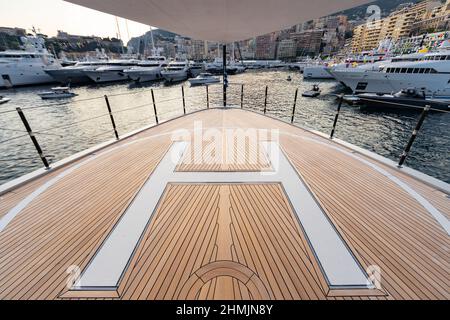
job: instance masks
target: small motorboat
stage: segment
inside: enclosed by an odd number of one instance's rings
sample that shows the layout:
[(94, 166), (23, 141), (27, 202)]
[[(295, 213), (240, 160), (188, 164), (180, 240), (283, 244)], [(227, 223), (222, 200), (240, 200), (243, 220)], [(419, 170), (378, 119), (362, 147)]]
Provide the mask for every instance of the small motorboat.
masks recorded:
[(421, 92), (415, 88), (408, 88), (400, 91), (400, 92), (393, 94), (385, 94), (367, 93), (356, 95), (360, 100), (361, 104), (363, 104), (365, 108), (376, 109), (392, 109), (415, 110), (420, 111), (427, 106), (429, 106), (433, 109), (448, 111), (450, 111), (449, 104), (450, 106), (450, 101), (432, 99), (434, 98), (428, 99), (423, 91)]
[(37, 94), (43, 99), (58, 99), (71, 98), (75, 96), (77, 96), (78, 95), (70, 91), (70, 87), (56, 87), (51, 89), (51, 91), (43, 92)]
[(196, 77), (197, 78), (191, 79), (189, 81), (191, 85), (191, 86), (202, 85), (208, 84), (219, 83), (221, 78), (213, 76), (211, 73), (201, 73), (201, 74)]
[(290, 75), (287, 77), (287, 81), (290, 82), (292, 81), (292, 77)]
[(0, 96), (0, 105), (4, 104), (10, 101), (12, 99), (6, 98), (5, 98), (2, 96)]
[[(345, 102), (350, 105), (356, 105), (360, 104), (361, 101), (359, 97), (355, 95), (344, 95), (342, 98), (344, 102)], [(339, 94), (338, 97), (340, 97)]]
[(304, 92), (302, 95), (304, 97), (313, 98), (318, 97), (321, 93), (321, 89), (320, 91), (319, 85), (316, 84), (315, 86), (314, 84), (312, 90)]

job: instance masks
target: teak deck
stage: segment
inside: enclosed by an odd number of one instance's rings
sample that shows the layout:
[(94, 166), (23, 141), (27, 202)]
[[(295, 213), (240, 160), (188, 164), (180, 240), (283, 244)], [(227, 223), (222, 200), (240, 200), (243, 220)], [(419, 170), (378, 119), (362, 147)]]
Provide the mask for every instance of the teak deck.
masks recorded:
[[(0, 220), (6, 216), (25, 199), (47, 182), (52, 185), (31, 199), (0, 233), (0, 299), (7, 299), (249, 299), (450, 299), (450, 238), (442, 226), (420, 202), (391, 178), (385, 172), (405, 183), (449, 220), (450, 214), (450, 199), (447, 195), (413, 178), (326, 139), (299, 128), (248, 111), (212, 109), (173, 120), (124, 140), (28, 183), (0, 197)], [(203, 131), (215, 127), (222, 137), (224, 147), (231, 142), (225, 136), (225, 129), (279, 129), (279, 145), (364, 271), (376, 266), (381, 274), (380, 289), (334, 289), (330, 288), (302, 227), (281, 184), (274, 183), (200, 183), (194, 184), (172, 183), (168, 185), (125, 270), (118, 286), (113, 290), (82, 291), (70, 290), (76, 276), (83, 272), (121, 218), (136, 195), (169, 150), (172, 132), (181, 128), (192, 132), (195, 121), (202, 121)], [(184, 156), (176, 171), (197, 172), (246, 172), (271, 171), (271, 164), (263, 157), (255, 164), (246, 160), (262, 152), (246, 145), (232, 151), (245, 157), (245, 163), (189, 163)], [(192, 144), (184, 155), (200, 153)], [(263, 141), (277, 138), (270, 134)], [(62, 177), (58, 176), (67, 170), (72, 170)]]

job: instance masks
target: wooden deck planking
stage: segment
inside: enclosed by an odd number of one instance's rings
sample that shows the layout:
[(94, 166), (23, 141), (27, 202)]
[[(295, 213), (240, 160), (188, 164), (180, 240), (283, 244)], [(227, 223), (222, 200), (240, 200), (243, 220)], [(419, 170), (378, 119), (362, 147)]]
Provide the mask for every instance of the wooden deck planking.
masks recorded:
[[(106, 158), (107, 164), (101, 161), (88, 163), (85, 171), (76, 171), (69, 175), (68, 179), (59, 182), (48, 190), (28, 208), (23, 211), (0, 235), (1, 248), (0, 271), (0, 297), (5, 298), (24, 298), (49, 299), (56, 298), (62, 289), (61, 285), (67, 278), (66, 270), (71, 265), (84, 266), (100, 243), (126, 206), (132, 196), (157, 164), (169, 146), (166, 140), (151, 148), (138, 148), (133, 151), (129, 150), (122, 151), (122, 157), (111, 159)], [(100, 169), (103, 174), (93, 179), (91, 170), (97, 173)], [(82, 189), (73, 187), (80, 184), (84, 185)], [(112, 178), (119, 179), (112, 183)]]
[[(146, 131), (101, 151), (98, 158), (71, 173), (39, 196), (0, 233), (0, 299), (57, 299), (66, 289), (67, 267), (76, 263), (83, 269), (137, 191), (169, 146), (171, 131), (181, 128), (193, 129), (193, 120), (203, 120), (203, 127), (280, 128), (281, 146), (364, 267), (375, 264), (382, 268), (382, 287), (388, 297), (361, 297), (372, 299), (450, 299), (450, 264), (449, 237), (435, 220), (417, 201), (391, 181), (361, 162), (326, 146), (332, 143), (311, 133), (259, 115), (238, 110), (210, 110), (185, 117)], [(220, 244), (230, 243), (228, 259), (257, 273), (270, 299), (340, 299), (340, 297), (325, 297), (323, 278), (285, 198), (278, 185), (246, 185), (230, 187), (227, 197), (230, 207), (224, 210), (223, 187), (216, 185), (178, 185), (168, 187), (163, 203), (147, 232), (153, 230), (140, 245), (133, 259), (133, 268), (127, 271), (119, 289), (124, 299), (169, 299), (185, 297), (181, 284), (189, 280), (195, 271), (220, 259), (224, 251)], [(253, 293), (246, 284), (227, 274), (207, 281), (192, 298), (257, 298), (261, 292)], [(446, 216), (450, 216), (450, 201), (446, 195), (398, 171), (359, 155), (395, 175), (418, 192)], [(0, 217), (38, 187), (62, 171), (60, 169), (0, 197)], [(214, 171), (263, 170), (267, 162), (257, 166), (246, 164), (239, 166), (219, 165)], [(231, 219), (227, 233), (219, 227), (220, 211), (229, 211)], [(167, 231), (189, 239), (177, 247), (176, 239), (165, 239)], [(214, 168), (203, 163), (194, 167), (183, 167), (187, 171), (208, 171)], [(108, 154), (108, 150), (141, 138), (145, 139)], [(260, 152), (235, 148), (234, 153)], [(170, 252), (179, 252), (176, 261), (171, 257)]]
[[(297, 246), (292, 246), (292, 241), (299, 246), (303, 246), (303, 240), (296, 221), (279, 185), (171, 185), (168, 189), (151, 225), (148, 229), (138, 253), (133, 260), (126, 283), (122, 285), (123, 299), (171, 299), (183, 297), (183, 288), (196, 271), (215, 262), (231, 261), (254, 272), (260, 277), (271, 299), (324, 298), (324, 294), (311, 271), (312, 266), (305, 249), (299, 250)], [(250, 297), (249, 287), (227, 274), (210, 280), (202, 286), (193, 296), (200, 299), (209, 298), (229, 298)], [(276, 206), (269, 206), (263, 197), (274, 193), (285, 202)], [(190, 204), (185, 203), (186, 198), (193, 199)], [(249, 207), (249, 201), (255, 205)]]
[(262, 148), (258, 143), (257, 138), (253, 140), (251, 137), (239, 137), (238, 135), (230, 136), (222, 128), (220, 138), (222, 147), (219, 151), (214, 149), (215, 144), (213, 139), (205, 141), (201, 144), (190, 143), (182, 161), (177, 167), (177, 171), (184, 172), (215, 172), (219, 171), (234, 172), (252, 172), (269, 171), (271, 166)]

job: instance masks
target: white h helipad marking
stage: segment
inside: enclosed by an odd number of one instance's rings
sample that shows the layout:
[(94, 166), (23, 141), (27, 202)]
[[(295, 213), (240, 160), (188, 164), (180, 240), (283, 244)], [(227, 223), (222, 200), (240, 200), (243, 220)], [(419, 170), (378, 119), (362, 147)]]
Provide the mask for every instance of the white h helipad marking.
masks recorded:
[(228, 183), (232, 184), (259, 183), (281, 183), (304, 231), (314, 253), (331, 288), (372, 288), (366, 274), (330, 221), (281, 150), (278, 144), (273, 142), (266, 142), (262, 143), (271, 164), (276, 164), (275, 171), (263, 173), (237, 172), (175, 172), (176, 166), (180, 162), (187, 147), (187, 142), (175, 142), (166, 155), (137, 195), (129, 207), (84, 271), (72, 290), (105, 290), (117, 288), (120, 281), (146, 228), (149, 224), (167, 185), (171, 183), (216, 183), (221, 184)]

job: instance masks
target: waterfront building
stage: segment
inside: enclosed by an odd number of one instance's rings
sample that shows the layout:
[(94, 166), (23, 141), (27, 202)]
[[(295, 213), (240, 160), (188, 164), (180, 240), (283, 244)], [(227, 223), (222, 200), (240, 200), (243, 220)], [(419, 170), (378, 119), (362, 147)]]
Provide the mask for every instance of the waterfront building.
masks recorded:
[(276, 41), (277, 37), (276, 33), (272, 33), (268, 34), (256, 37), (256, 59), (264, 60), (268, 60), (275, 59), (275, 57), (277, 46)]
[(297, 44), (295, 40), (291, 39), (284, 39), (279, 41), (277, 51), (277, 59), (286, 60), (295, 59), (297, 52)]
[(322, 38), (324, 34), (324, 30), (306, 30), (300, 32), (291, 34), (291, 38), (297, 42), (297, 56), (317, 56), (320, 52), (322, 44)]
[(188, 58), (191, 60), (200, 61), (206, 59), (207, 55), (207, 46), (206, 41), (200, 40), (191, 40), (190, 47), (189, 45), (188, 52)]
[(436, 6), (436, 4), (430, 4), (429, 10), (425, 10), (421, 13), (420, 18), (416, 20), (412, 27), (412, 34), (416, 35), (424, 33), (431, 31), (441, 31), (448, 30), (450, 26), (450, 0), (448, 0), (441, 5)]
[(448, 27), (448, 23), (450, 15), (450, 0), (447, 0), (444, 5), (440, 1), (430, 0), (425, 0), (415, 4), (403, 4), (387, 17), (374, 21), (370, 21), (355, 28), (352, 43), (352, 52), (358, 53), (376, 48), (381, 41), (388, 39), (394, 42), (407, 38), (415, 34), (416, 35), (433, 31), (444, 30)]

